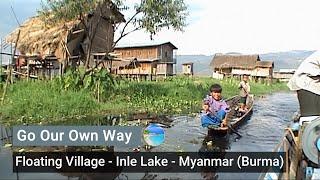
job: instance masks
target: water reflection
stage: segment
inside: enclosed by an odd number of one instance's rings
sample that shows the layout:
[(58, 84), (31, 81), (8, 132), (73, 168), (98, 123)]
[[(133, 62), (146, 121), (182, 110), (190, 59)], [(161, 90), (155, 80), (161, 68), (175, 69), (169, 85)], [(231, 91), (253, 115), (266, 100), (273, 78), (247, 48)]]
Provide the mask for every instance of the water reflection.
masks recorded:
[[(201, 148), (199, 150), (200, 157), (205, 158), (216, 158), (223, 159), (225, 156), (225, 152), (230, 148), (229, 144), (229, 140), (228, 136), (226, 137), (222, 137), (216, 138), (212, 136), (206, 136), (203, 141), (202, 144)], [(219, 176), (217, 173), (218, 169), (213, 167), (204, 167), (203, 169), (202, 167), (201, 177), (205, 180), (217, 180)], [(213, 152), (215, 155), (216, 156), (212, 156)]]

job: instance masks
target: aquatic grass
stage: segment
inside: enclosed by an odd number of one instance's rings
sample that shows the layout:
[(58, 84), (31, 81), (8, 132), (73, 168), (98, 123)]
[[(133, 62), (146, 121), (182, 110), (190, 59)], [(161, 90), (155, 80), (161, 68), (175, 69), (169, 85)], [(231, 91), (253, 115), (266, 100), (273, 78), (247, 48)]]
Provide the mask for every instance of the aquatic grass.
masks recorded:
[(100, 105), (96, 102), (89, 92), (85, 91), (66, 91), (57, 89), (52, 82), (40, 81), (33, 81), (31, 82), (21, 81), (10, 86), (9, 86), (7, 94), (5, 98), (4, 104), (1, 108), (1, 115), (2, 119), (8, 119), (11, 121), (10, 124), (15, 123), (15, 120), (17, 120), (17, 124), (26, 123), (37, 123), (44, 122), (48, 121), (53, 118), (70, 117), (77, 115), (86, 114), (92, 113), (99, 108)]
[[(145, 81), (139, 82), (135, 81), (121, 80), (112, 88), (112, 90), (101, 95), (101, 100), (99, 103), (89, 90), (62, 90), (58, 84), (54, 81), (21, 81), (9, 86), (7, 95), (5, 99), (5, 105), (1, 106), (0, 113), (3, 122), (10, 124), (24, 124), (22, 123), (33, 124), (37, 123), (54, 124), (65, 123), (65, 119), (87, 115), (96, 115), (100, 116), (107, 115), (127, 114), (141, 112), (146, 112), (152, 114), (176, 114), (185, 115), (197, 113), (201, 108), (202, 99), (209, 93), (210, 86), (215, 83), (219, 83), (223, 88), (222, 96), (226, 99), (239, 93), (238, 85), (240, 81), (233, 78), (222, 80), (218, 80), (207, 77), (185, 77), (177, 76), (155, 81)], [(278, 91), (288, 90), (285, 83), (274, 83), (270, 85), (261, 83), (250, 82), (251, 86), (251, 93), (258, 96)]]
[(258, 96), (268, 94), (275, 92), (282, 91), (289, 91), (289, 89), (286, 84), (286, 83), (283, 82), (279, 83), (266, 84), (260, 83), (252, 83), (252, 82), (250, 83), (251, 89), (251, 93)]
[[(107, 111), (113, 111), (108, 108), (115, 109), (121, 109), (126, 112), (132, 112), (136, 111), (141, 112), (161, 113), (168, 114), (191, 114), (200, 110), (202, 100), (209, 92), (210, 86), (215, 83), (219, 83), (223, 88), (223, 97), (226, 99), (238, 94), (239, 92), (238, 86), (239, 80), (232, 78), (224, 80), (217, 80), (207, 77), (195, 77), (191, 78), (176, 76), (178, 77), (172, 77), (154, 82), (155, 81), (131, 82), (127, 81), (120, 83), (113, 95), (110, 97), (109, 102), (102, 107)], [(274, 84), (270, 86), (266, 84), (251, 82), (252, 90), (252, 94), (259, 95), (287, 89), (283, 83), (279, 84)], [(112, 104), (116, 106), (107, 105)]]

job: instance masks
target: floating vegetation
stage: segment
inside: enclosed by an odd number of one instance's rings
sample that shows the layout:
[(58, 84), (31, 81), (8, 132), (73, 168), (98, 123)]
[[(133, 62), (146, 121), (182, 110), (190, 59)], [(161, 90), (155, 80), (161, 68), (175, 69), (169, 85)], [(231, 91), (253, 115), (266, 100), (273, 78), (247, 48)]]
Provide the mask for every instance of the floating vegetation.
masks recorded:
[[(124, 80), (119, 80), (115, 83), (110, 83), (106, 86), (114, 86), (111, 88), (105, 88), (109, 91), (99, 91), (99, 101), (89, 88), (66, 88), (55, 81), (19, 81), (9, 86), (6, 98), (4, 104), (0, 108), (0, 123), (7, 126), (18, 125), (30, 125), (34, 124), (39, 125), (86, 125), (91, 124), (104, 125), (102, 124), (111, 125), (115, 119), (102, 119), (109, 115), (117, 116), (120, 125), (128, 125), (125, 120), (129, 118), (130, 114), (143, 113), (158, 115), (193, 115), (201, 110), (201, 103), (203, 98), (208, 92), (210, 86), (214, 83), (220, 83), (223, 88), (223, 95), (225, 99), (238, 94), (238, 85), (239, 81), (235, 79), (217, 80), (207, 77), (196, 77), (190, 78), (178, 76), (156, 81), (144, 81), (140, 82)], [(250, 82), (252, 91), (251, 94), (260, 95), (288, 89), (284, 83), (266, 84)]]

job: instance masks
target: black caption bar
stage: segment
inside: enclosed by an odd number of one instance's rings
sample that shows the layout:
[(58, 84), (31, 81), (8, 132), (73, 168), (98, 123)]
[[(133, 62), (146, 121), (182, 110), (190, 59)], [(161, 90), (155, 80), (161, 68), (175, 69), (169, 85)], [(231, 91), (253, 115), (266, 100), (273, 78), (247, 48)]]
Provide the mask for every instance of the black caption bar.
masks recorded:
[(285, 165), (285, 153), (281, 152), (213, 152), (141, 152), (137, 153), (133, 152), (123, 152), (119, 153), (103, 152), (45, 152), (41, 153), (37, 152), (30, 152), (26, 153), (13, 153), (13, 166), (14, 172), (59, 172), (63, 173), (68, 172), (97, 173), (124, 172), (205, 172), (209, 171), (230, 172), (261, 172), (267, 168), (271, 168), (275, 172), (283, 172)]

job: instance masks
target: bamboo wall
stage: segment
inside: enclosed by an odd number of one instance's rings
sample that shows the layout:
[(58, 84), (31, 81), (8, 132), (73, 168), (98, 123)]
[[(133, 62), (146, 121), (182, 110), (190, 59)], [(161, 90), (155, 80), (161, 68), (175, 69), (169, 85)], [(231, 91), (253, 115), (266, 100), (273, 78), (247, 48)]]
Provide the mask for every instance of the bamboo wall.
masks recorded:
[(158, 56), (162, 58), (161, 59), (160, 62), (163, 63), (167, 62), (172, 63), (174, 62), (173, 55), (173, 50), (171, 46), (167, 44), (163, 45), (158, 47)]
[(125, 74), (132, 75), (155, 75), (156, 71), (155, 73), (154, 68), (156, 67), (156, 63), (152, 62), (154, 63), (139, 63), (139, 66), (135, 68), (130, 69), (124, 68), (120, 68), (117, 70), (117, 74), (122, 75), (127, 75)]
[(158, 57), (158, 49), (155, 47), (136, 48), (135, 48), (134, 47), (132, 48), (118, 48), (114, 50), (115, 53), (121, 55), (118, 57), (125, 59), (133, 58), (142, 59), (157, 59)]
[(254, 69), (251, 74), (252, 76), (265, 77), (272, 77), (273, 73), (273, 69), (271, 68), (266, 68), (258, 67)]

